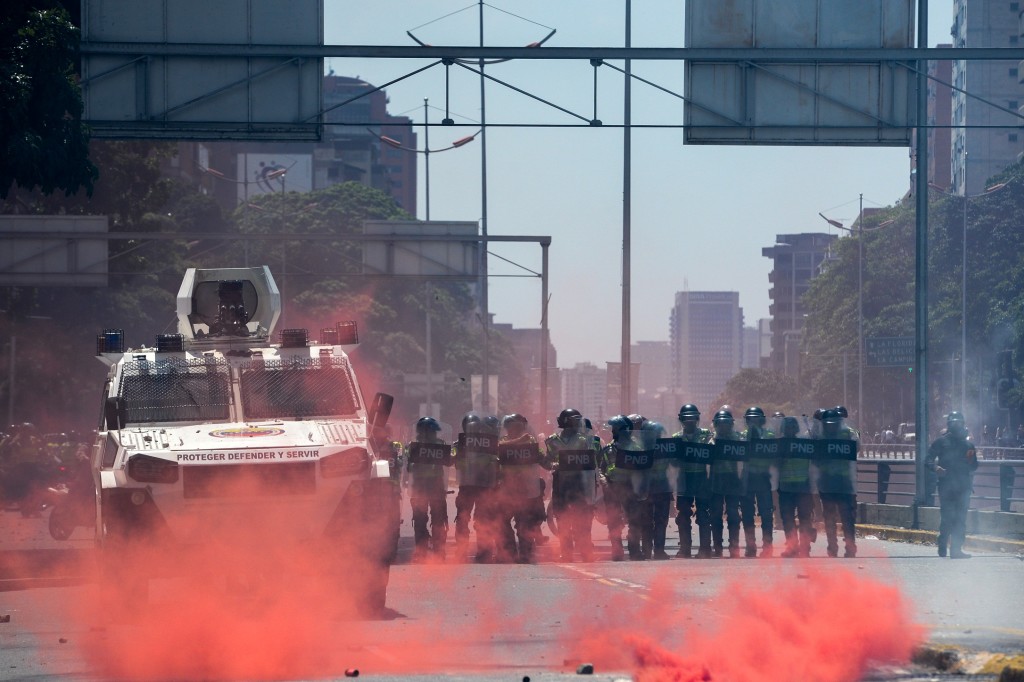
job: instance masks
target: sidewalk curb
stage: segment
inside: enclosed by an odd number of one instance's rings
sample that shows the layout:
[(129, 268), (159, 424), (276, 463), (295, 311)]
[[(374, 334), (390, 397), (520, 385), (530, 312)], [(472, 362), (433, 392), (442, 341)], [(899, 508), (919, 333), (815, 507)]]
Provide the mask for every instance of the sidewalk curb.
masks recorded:
[[(937, 531), (921, 530), (866, 524), (856, 524), (857, 533), (860, 537), (871, 535), (883, 540), (930, 545), (937, 545)], [(1024, 541), (986, 536), (968, 535), (965, 541), (965, 548), (971, 548), (976, 550), (1014, 554), (1024, 554)]]
[(982, 651), (971, 651), (958, 646), (925, 643), (916, 649), (911, 659), (914, 664), (948, 674), (967, 675), (998, 675), (998, 682), (1016, 682), (1024, 680), (1024, 655), (986, 652)]

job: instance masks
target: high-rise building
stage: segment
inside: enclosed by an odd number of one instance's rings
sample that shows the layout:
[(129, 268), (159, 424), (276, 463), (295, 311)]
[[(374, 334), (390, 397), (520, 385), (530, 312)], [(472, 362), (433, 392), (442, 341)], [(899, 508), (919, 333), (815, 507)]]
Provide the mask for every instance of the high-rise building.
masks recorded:
[[(955, 60), (952, 65), (952, 83), (957, 88), (952, 95), (952, 188), (955, 193), (972, 195), (983, 191), (989, 178), (1016, 161), (1024, 146), (1020, 136), (1020, 120), (1017, 116), (1024, 96), (1019, 60)], [(1020, 47), (1021, 3), (1002, 0), (955, 0), (953, 24), (951, 30), (955, 47)]]
[(704, 409), (723, 391), (727, 382), (739, 371), (742, 354), (742, 337), (743, 317), (737, 292), (685, 292), (677, 292), (670, 320), (670, 342), (672, 350), (673, 377), (674, 385), (686, 395), (689, 402), (694, 402)]
[(631, 346), (631, 360), (639, 365), (638, 387), (641, 392), (654, 393), (672, 385), (672, 370), (671, 347), (668, 341), (638, 341)]
[(756, 327), (743, 327), (742, 332), (742, 355), (740, 364), (741, 368), (760, 368), (760, 330)]
[(773, 268), (769, 275), (770, 289), (771, 336), (772, 342), (769, 368), (794, 375), (799, 371), (799, 352), (804, 323), (804, 308), (802, 297), (809, 288), (811, 279), (817, 275), (821, 264), (827, 256), (828, 247), (837, 239), (836, 235), (824, 233), (804, 233), (800, 234), (781, 234), (776, 236), (776, 245), (762, 249), (762, 255), (773, 260)]
[[(952, 120), (952, 90), (948, 84), (952, 82), (952, 60), (935, 60), (928, 63), (928, 82), (927, 114), (929, 127), (927, 131), (928, 141), (928, 181), (947, 192), (951, 186), (952, 148), (952, 131), (950, 127)], [(941, 44), (936, 47), (951, 47), (951, 44)], [(912, 145), (912, 150), (917, 148)]]
[(759, 362), (758, 366), (762, 368), (768, 368), (770, 365), (770, 360), (772, 344), (771, 322), (771, 318), (760, 318), (758, 321), (758, 354)]
[(587, 418), (595, 422), (605, 421), (608, 417), (606, 405), (607, 370), (596, 366), (592, 363), (586, 362), (577, 364), (572, 368), (562, 370), (562, 398), (560, 409), (566, 407), (577, 409)]
[[(541, 409), (541, 348), (542, 328), (514, 328), (511, 324), (491, 323), (490, 331), (498, 333), (508, 341), (511, 346), (519, 369), (526, 379), (526, 393), (528, 404), (517, 408), (533, 423), (541, 419), (548, 420), (552, 419), (552, 414), (543, 415), (530, 411)], [(560, 373), (557, 367), (557, 352), (550, 340), (549, 334), (547, 354), (548, 379), (547, 386), (548, 397), (547, 402), (548, 413), (556, 414), (561, 408), (561, 392)]]

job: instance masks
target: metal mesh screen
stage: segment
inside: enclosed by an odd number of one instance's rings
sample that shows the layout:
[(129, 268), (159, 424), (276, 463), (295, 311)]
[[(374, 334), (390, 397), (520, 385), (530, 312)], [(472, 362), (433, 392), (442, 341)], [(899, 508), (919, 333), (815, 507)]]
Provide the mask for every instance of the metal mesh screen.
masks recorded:
[(241, 369), (241, 392), (244, 415), (246, 420), (321, 416), (348, 416), (356, 414), (359, 404), (347, 361), (341, 358), (307, 359), (271, 360), (250, 363)]
[(185, 360), (174, 358), (163, 358), (153, 362), (143, 360), (124, 363), (118, 392), (126, 402), (126, 423), (138, 423), (225, 420), (229, 418), (230, 393), (228, 364), (222, 360)]

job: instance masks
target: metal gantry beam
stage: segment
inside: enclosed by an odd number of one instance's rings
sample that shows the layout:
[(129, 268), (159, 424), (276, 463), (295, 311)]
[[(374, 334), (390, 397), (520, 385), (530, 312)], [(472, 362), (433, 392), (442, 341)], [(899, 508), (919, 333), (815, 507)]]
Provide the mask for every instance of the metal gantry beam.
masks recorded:
[(713, 62), (820, 62), (841, 63), (872, 62), (911, 62), (935, 60), (1024, 60), (1024, 48), (971, 47), (887, 48), (775, 48), (601, 47), (597, 46), (532, 48), (528, 47), (437, 46), (325, 45), (248, 45), (226, 44), (90, 42), (82, 42), (79, 49), (83, 55), (174, 56), (202, 57), (297, 58), (466, 59), (471, 58), (498, 59), (567, 60), (623, 60), (672, 61), (687, 60)]

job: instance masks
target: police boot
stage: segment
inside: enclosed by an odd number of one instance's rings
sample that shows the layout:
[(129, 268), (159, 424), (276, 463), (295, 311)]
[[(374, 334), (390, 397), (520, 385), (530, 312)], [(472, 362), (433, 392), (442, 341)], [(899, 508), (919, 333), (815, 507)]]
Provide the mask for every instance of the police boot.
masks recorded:
[(712, 544), (712, 534), (710, 528), (703, 526), (698, 526), (699, 536), (699, 548), (697, 554), (697, 558), (711, 558), (712, 554), (711, 548)]
[(754, 528), (744, 528), (745, 544), (745, 551), (744, 556), (748, 558), (753, 558), (757, 556), (757, 552), (755, 532)]
[(939, 534), (937, 539), (938, 553), (938, 557), (945, 557), (947, 554), (947, 548), (948, 540), (946, 536)]
[(612, 538), (611, 543), (611, 559), (614, 561), (621, 561), (624, 559), (625, 555), (622, 539), (620, 538)]
[(692, 528), (689, 517), (685, 520), (685, 525), (681, 522), (676, 524), (679, 530), (679, 548), (675, 556), (681, 558), (690, 558), (692, 549)]

